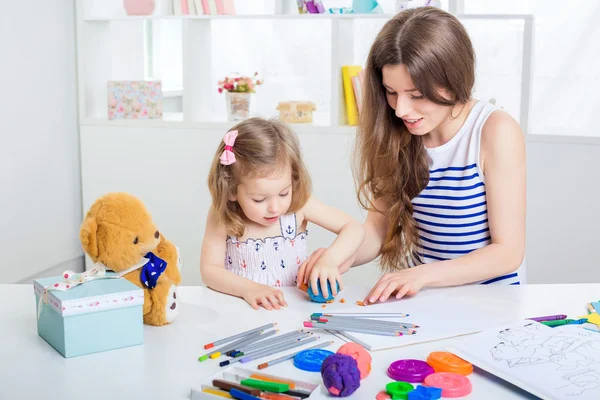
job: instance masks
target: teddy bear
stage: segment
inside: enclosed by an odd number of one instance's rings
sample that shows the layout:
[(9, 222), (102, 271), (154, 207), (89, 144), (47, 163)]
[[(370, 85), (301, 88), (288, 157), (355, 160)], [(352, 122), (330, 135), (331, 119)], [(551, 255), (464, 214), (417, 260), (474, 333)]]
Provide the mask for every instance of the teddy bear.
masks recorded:
[(180, 309), (177, 296), (177, 288), (181, 280), (181, 261), (178, 248), (164, 237), (156, 227), (144, 204), (136, 197), (127, 193), (108, 193), (95, 201), (84, 218), (80, 231), (80, 239), (83, 249), (93, 262), (117, 273), (144, 290), (143, 319), (145, 324), (159, 326), (171, 323), (177, 315)]

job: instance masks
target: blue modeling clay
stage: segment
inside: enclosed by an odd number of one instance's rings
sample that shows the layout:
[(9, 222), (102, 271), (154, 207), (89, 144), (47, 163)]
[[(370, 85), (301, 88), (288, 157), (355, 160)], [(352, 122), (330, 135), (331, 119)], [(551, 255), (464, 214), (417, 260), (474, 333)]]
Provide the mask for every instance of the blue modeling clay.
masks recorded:
[[(317, 282), (318, 292), (317, 296), (313, 292), (309, 283), (308, 290), (309, 291), (307, 291), (311, 300), (311, 301), (319, 303), (325, 303), (328, 301), (333, 301), (334, 297), (331, 293), (332, 289), (329, 281), (327, 282), (328, 294), (327, 292), (328, 296), (326, 299), (323, 295), (319, 279)], [(339, 293), (339, 283), (336, 282), (337, 290)]]

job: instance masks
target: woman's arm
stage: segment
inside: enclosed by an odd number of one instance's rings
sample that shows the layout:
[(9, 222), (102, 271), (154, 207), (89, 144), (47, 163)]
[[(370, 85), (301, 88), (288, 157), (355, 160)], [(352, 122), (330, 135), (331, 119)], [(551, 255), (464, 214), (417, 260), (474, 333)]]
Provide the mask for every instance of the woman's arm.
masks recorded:
[(519, 267), (524, 257), (526, 236), (526, 152), (523, 132), (517, 122), (508, 114), (502, 111), (496, 111), (489, 116), (482, 129), (481, 150), (481, 165), (485, 179), (488, 220), (490, 230), (491, 244), (459, 258), (432, 264), (428, 266), (430, 270), (427, 281), (427, 286), (445, 286), (458, 285), (480, 281), (511, 273)]

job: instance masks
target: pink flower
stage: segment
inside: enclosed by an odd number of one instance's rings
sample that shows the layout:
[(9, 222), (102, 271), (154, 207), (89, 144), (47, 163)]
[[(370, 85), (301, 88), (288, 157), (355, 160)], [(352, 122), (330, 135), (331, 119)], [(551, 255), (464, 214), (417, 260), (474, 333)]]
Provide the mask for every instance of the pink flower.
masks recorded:
[(147, 117), (148, 115), (148, 110), (145, 108), (144, 108), (141, 113), (142, 118), (143, 117)]
[(119, 113), (122, 113), (124, 111), (124, 107), (123, 104), (120, 104), (117, 109), (118, 114)]
[(221, 89), (220, 87), (218, 90), (219, 93), (222, 93), (223, 91), (222, 87)]

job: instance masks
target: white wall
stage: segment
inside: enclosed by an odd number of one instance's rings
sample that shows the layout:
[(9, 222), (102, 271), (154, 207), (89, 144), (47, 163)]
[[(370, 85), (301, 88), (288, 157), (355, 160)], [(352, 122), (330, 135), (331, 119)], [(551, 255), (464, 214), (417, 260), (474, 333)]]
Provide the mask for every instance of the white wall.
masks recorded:
[(529, 135), (527, 145), (528, 168), (527, 247), (528, 276), (531, 282), (567, 283), (600, 282), (600, 271), (597, 252), (600, 241), (600, 231), (597, 226), (600, 219), (600, 208), (597, 203), (600, 196), (600, 138), (576, 138)]
[(83, 265), (82, 253), (78, 238), (78, 231), (81, 218), (80, 174), (77, 117), (74, 2), (65, 0), (48, 0), (44, 1), (3, 1), (0, 16), (0, 85), (3, 93), (0, 99), (0, 138), (0, 247), (2, 258), (0, 265), (0, 283), (10, 283), (26, 280), (32, 276), (55, 274), (65, 269), (81, 269)]
[[(184, 265), (183, 285), (200, 284), (199, 258), (206, 214), (210, 201), (206, 182), (209, 166), (215, 149), (228, 125), (223, 124), (153, 128), (120, 126), (129, 122), (117, 123), (112, 126), (90, 123), (81, 127), (82, 150), (83, 198), (85, 209), (99, 196), (109, 191), (127, 191), (139, 197), (145, 202), (162, 233), (181, 248)], [(529, 283), (600, 282), (600, 270), (597, 266), (596, 249), (600, 237), (595, 222), (600, 220), (600, 208), (594, 206), (600, 194), (596, 183), (600, 181), (600, 140), (530, 135), (527, 140), (528, 174), (527, 257)], [(303, 152), (313, 179), (315, 195), (324, 201), (349, 213), (359, 220), (363, 217), (356, 200), (349, 162), (354, 138), (349, 129), (329, 130), (316, 128), (298, 129)], [(309, 229), (309, 244), (312, 249), (329, 245), (333, 235), (313, 227)], [(353, 272), (352, 282), (358, 282), (366, 276), (373, 280), (379, 272), (370, 265)], [(108, 163), (112, 164), (112, 172), (104, 167)], [(327, 149), (329, 156), (323, 158), (323, 149)]]

